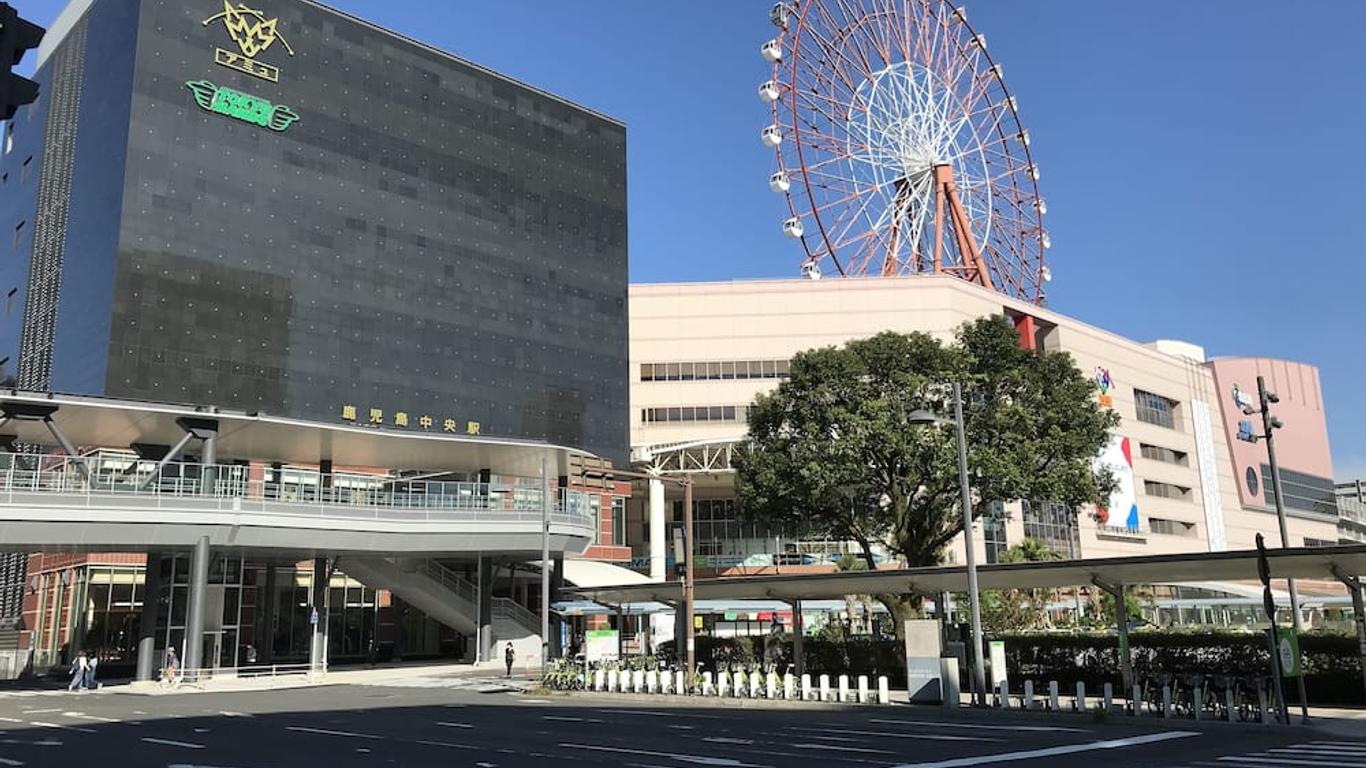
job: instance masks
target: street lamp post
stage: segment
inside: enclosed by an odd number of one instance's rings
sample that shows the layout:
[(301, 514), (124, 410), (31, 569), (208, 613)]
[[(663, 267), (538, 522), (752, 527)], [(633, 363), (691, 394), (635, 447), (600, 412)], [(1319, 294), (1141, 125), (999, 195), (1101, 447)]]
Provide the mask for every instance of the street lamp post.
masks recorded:
[[(954, 382), (952, 386), (954, 399), (954, 417), (952, 421), (955, 427), (960, 494), (960, 505), (962, 510), (966, 568), (968, 577), (968, 584), (973, 652), (973, 703), (980, 706), (985, 705), (985, 672), (983, 654), (983, 639), (972, 521), (972, 508), (967, 459), (967, 445), (963, 412), (961, 383)], [(913, 424), (933, 424), (948, 421), (923, 410), (917, 410), (909, 414), (908, 421)]]

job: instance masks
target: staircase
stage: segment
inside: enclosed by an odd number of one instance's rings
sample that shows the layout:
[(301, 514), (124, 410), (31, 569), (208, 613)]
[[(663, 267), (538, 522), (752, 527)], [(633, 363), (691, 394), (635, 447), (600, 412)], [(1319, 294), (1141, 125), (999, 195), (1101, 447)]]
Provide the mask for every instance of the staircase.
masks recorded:
[[(477, 632), (478, 590), (475, 585), (434, 560), (372, 557), (344, 557), (340, 564), (341, 570), (372, 588), (387, 589), (436, 620), (464, 634), (473, 635)], [(529, 656), (540, 659), (541, 639), (538, 631), (539, 619), (524, 607), (507, 598), (493, 598), (490, 620), (493, 638), (491, 660), (502, 665), (503, 647), (512, 641), (519, 665)]]

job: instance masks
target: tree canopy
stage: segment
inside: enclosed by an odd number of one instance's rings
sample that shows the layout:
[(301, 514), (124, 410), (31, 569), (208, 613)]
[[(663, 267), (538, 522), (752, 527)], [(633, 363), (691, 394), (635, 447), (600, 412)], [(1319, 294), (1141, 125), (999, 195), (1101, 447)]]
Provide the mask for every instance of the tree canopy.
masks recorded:
[(735, 456), (741, 513), (754, 522), (860, 543), (869, 568), (874, 567), (872, 548), (881, 544), (911, 567), (940, 564), (947, 546), (963, 528), (953, 423), (924, 426), (910, 424), (909, 415), (919, 408), (952, 419), (951, 381), (962, 383), (974, 518), (994, 500), (1046, 500), (1076, 508), (1108, 496), (1114, 480), (1094, 463), (1119, 418), (1097, 404), (1093, 379), (1080, 372), (1067, 352), (1023, 350), (1012, 327), (1000, 317), (986, 317), (963, 325), (949, 344), (923, 333), (883, 333), (871, 338), (800, 353), (791, 361), (790, 376), (771, 393), (759, 397), (749, 413), (749, 436)]

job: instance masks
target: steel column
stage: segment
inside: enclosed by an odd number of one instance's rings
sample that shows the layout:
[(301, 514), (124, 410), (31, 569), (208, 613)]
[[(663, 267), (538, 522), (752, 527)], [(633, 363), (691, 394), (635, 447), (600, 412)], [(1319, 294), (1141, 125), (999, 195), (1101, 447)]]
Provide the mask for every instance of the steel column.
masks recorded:
[(156, 629), (160, 605), (159, 598), (161, 582), (162, 553), (148, 551), (142, 588), (142, 611), (139, 624), (139, 634), (136, 659), (136, 681), (151, 681), (156, 679)]
[(325, 672), (325, 658), (326, 598), (328, 583), (327, 561), (325, 557), (315, 557), (313, 561), (313, 570), (310, 594), (310, 623), (316, 614), (317, 623), (311, 625), (310, 660), (310, 672)]
[(209, 539), (206, 535), (197, 541), (191, 558), (186, 625), (182, 660), (186, 670), (200, 670), (203, 666), (203, 639), (205, 619), (205, 608), (210, 554)]

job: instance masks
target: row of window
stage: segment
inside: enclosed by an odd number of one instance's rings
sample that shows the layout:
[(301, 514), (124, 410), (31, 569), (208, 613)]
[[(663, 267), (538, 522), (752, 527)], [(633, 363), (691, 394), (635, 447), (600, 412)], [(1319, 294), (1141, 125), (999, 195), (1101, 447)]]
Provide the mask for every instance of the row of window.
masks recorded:
[(1176, 410), (1178, 405), (1177, 401), (1152, 393), (1141, 390), (1134, 389), (1134, 400), (1136, 416), (1139, 421), (1172, 429), (1176, 428)]
[[(1288, 469), (1280, 469), (1279, 480), (1284, 492), (1284, 505), (1289, 508), (1336, 517), (1338, 513), (1336, 494), (1332, 480)], [(1275, 489), (1272, 483), (1267, 482), (1271, 472), (1269, 464), (1261, 464), (1262, 484), (1265, 490), (1266, 504), (1275, 505)]]
[(1162, 482), (1144, 480), (1144, 493), (1149, 496), (1183, 500), (1188, 500), (1191, 492), (1190, 488)]
[(714, 406), (688, 406), (645, 408), (641, 410), (641, 423), (686, 422), (742, 422), (747, 421), (749, 406), (738, 406), (734, 405)]
[(1188, 537), (1198, 537), (1196, 523), (1182, 521), (1149, 517), (1149, 524), (1150, 530), (1154, 534), (1170, 535)]
[(789, 375), (789, 360), (775, 360), (723, 361), (697, 362), (641, 363), (640, 381), (644, 382), (655, 381), (786, 379)]
[(1188, 453), (1159, 446), (1141, 443), (1140, 448), (1141, 456), (1147, 459), (1176, 465), (1184, 467), (1188, 466)]

